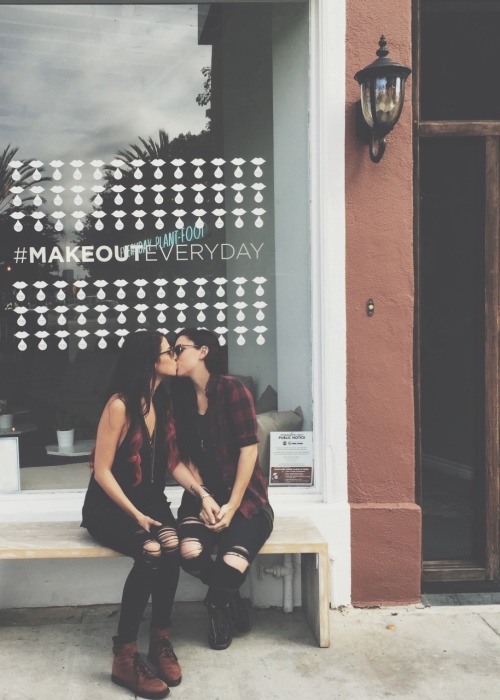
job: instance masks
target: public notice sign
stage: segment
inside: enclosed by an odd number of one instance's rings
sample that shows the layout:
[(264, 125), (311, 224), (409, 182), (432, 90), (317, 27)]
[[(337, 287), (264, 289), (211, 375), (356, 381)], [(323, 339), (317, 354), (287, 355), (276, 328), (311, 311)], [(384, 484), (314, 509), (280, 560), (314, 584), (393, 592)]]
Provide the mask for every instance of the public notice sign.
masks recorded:
[(270, 464), (269, 481), (270, 485), (281, 485), (296, 486), (313, 485), (313, 431), (283, 432), (276, 431), (270, 433)]

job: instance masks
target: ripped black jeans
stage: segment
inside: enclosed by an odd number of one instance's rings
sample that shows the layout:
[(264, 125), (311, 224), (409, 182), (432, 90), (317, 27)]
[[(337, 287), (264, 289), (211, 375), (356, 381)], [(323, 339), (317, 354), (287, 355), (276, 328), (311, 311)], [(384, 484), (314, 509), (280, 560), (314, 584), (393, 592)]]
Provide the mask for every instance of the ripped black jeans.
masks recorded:
[[(188, 573), (198, 578), (209, 587), (209, 598), (213, 603), (223, 602), (226, 593), (237, 591), (243, 583), (251, 564), (272, 531), (272, 521), (263, 509), (249, 519), (242, 515), (239, 511), (235, 513), (230, 525), (219, 533), (215, 533), (207, 528), (199, 518), (200, 500), (185, 492), (178, 513), (178, 530), (181, 547), (181, 567)], [(244, 572), (226, 563), (225, 559), (226, 555), (233, 555), (249, 564)], [(214, 561), (212, 553), (216, 544), (217, 553)]]
[[(117, 637), (117, 642), (124, 643), (136, 641), (140, 623), (150, 597), (152, 602), (151, 626), (163, 629), (169, 625), (180, 569), (179, 544), (175, 519), (166, 503), (160, 512), (149, 515), (163, 524), (161, 527), (153, 527), (149, 533), (141, 529), (134, 520), (121, 511), (110, 510), (88, 519), (86, 526), (91, 536), (100, 543), (134, 559), (134, 564), (125, 582), (122, 597)], [(147, 544), (154, 543), (152, 547)]]

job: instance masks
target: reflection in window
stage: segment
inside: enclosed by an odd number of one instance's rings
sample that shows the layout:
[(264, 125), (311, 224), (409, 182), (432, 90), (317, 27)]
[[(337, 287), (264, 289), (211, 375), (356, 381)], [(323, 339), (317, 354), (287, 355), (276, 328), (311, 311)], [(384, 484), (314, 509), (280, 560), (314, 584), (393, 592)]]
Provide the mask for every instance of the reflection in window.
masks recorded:
[[(8, 403), (19, 438), (22, 488), (78, 488), (86, 485), (88, 457), (118, 348), (126, 334), (147, 326), (171, 332), (190, 325), (214, 329), (227, 351), (228, 372), (247, 377), (261, 413), (279, 409), (283, 416), (300, 405), (307, 429), (311, 428), (309, 324), (310, 315), (307, 116), (308, 72), (308, 3), (232, 4), (177, 5), (1, 6), (0, 11), (0, 53), (3, 102), (1, 125), (3, 199), (0, 204), (1, 248), (0, 397)], [(57, 427), (75, 428), (77, 438), (73, 449), (56, 447)]]

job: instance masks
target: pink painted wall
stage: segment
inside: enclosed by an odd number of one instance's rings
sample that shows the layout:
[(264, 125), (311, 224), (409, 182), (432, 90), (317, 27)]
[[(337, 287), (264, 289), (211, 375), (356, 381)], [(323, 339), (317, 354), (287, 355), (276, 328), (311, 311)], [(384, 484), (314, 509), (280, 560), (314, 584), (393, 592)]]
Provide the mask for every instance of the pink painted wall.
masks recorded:
[[(413, 182), (411, 76), (408, 81), (404, 111), (399, 123), (389, 136), (385, 156), (378, 165), (371, 162), (367, 147), (355, 135), (355, 104), (359, 97), (359, 86), (353, 78), (355, 72), (374, 60), (380, 34), (385, 34), (392, 59), (411, 67), (411, 0), (347, 0), (346, 151), (346, 197), (347, 383), (349, 500), (352, 510), (352, 558), (353, 604), (408, 603), (419, 599), (421, 530), (419, 508), (415, 506), (415, 468), (413, 378), (413, 313), (414, 291), (413, 250)], [(367, 298), (375, 300), (375, 315), (370, 319), (366, 313)]]

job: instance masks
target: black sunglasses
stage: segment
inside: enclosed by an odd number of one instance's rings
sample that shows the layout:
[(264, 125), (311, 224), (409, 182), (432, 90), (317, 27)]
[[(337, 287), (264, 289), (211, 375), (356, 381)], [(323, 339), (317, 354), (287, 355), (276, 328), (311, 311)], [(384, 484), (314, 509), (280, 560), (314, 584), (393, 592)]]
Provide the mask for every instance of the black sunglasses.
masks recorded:
[(166, 350), (159, 353), (159, 356), (166, 354), (173, 358), (175, 354), (175, 350), (172, 348), (170, 348)]
[(202, 347), (198, 345), (178, 344), (173, 349), (174, 353), (178, 358), (184, 350), (184, 349), (189, 348), (194, 348), (199, 349)]

